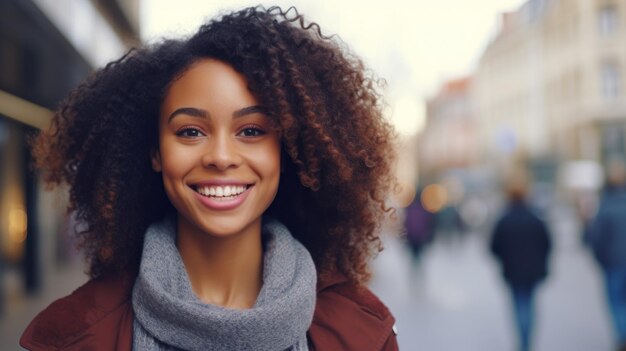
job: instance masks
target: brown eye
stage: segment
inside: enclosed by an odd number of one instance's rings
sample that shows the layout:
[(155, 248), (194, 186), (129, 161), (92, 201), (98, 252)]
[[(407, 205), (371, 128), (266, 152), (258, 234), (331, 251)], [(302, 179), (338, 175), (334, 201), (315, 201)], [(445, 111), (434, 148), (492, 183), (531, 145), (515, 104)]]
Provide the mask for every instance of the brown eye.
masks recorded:
[(266, 134), (265, 131), (255, 127), (246, 127), (239, 132), (238, 135), (246, 137), (255, 137), (260, 136)]
[(192, 138), (204, 136), (204, 135), (200, 130), (193, 128), (185, 128), (181, 130), (180, 130), (175, 134), (178, 136), (188, 138)]

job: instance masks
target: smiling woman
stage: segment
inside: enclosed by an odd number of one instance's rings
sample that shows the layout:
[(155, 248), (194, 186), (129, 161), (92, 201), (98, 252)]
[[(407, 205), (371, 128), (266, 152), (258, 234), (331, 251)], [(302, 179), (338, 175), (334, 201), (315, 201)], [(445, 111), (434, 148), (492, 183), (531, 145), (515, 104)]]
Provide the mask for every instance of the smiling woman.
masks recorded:
[[(206, 59), (195, 63), (177, 80), (170, 87), (164, 99), (159, 120), (159, 146), (152, 158), (152, 166), (155, 171), (162, 172), (164, 186), (169, 199), (178, 211), (178, 243), (186, 243), (187, 233), (193, 231), (210, 234), (194, 236), (200, 238), (236, 236), (238, 240), (259, 240), (258, 236), (250, 233), (261, 233), (261, 217), (273, 200), (278, 188), (280, 169), (280, 143), (279, 136), (268, 116), (258, 107), (259, 103), (248, 89), (246, 79), (229, 65), (218, 60)], [(218, 252), (221, 240), (204, 245)], [(242, 257), (250, 257), (248, 253), (238, 250)], [(190, 247), (199, 247), (191, 243)]]
[(51, 128), (32, 141), (37, 164), (50, 184), (69, 183), (71, 206), (86, 229), (78, 234), (90, 265), (91, 280), (69, 296), (56, 301), (33, 320), (20, 342), (27, 349), (56, 348), (230, 350), (396, 350), (397, 346), (390, 312), (364, 285), (369, 277), (367, 262), (381, 248), (378, 236), (381, 223), (389, 212), (383, 201), (395, 182), (391, 174), (393, 132), (383, 118), (375, 78), (368, 76), (362, 63), (294, 11), (256, 7), (229, 14), (208, 23), (187, 40), (169, 40), (133, 51), (97, 72), (70, 95), (55, 114)]

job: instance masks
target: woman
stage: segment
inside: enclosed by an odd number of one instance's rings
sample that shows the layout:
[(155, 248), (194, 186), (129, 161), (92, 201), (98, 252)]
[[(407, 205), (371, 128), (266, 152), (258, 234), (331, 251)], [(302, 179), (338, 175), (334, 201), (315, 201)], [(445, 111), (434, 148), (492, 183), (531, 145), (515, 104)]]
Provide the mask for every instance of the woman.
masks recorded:
[(22, 336), (21, 345), (28, 349), (78, 349), (155, 350), (166, 349), (219, 350), (396, 350), (397, 346), (390, 312), (364, 285), (368, 278), (367, 260), (381, 248), (377, 230), (388, 211), (383, 202), (392, 184), (392, 130), (382, 117), (375, 81), (367, 75), (360, 60), (343, 52), (336, 42), (322, 35), (317, 24), (306, 24), (299, 13), (258, 7), (245, 9), (209, 22), (188, 40), (171, 40), (134, 51), (96, 73), (67, 98), (56, 113), (52, 127), (34, 141), (34, 154), (46, 180), (52, 184), (69, 183), (71, 207), (87, 228), (78, 233), (90, 264), (90, 281), (69, 296), (55, 302), (36, 317)]

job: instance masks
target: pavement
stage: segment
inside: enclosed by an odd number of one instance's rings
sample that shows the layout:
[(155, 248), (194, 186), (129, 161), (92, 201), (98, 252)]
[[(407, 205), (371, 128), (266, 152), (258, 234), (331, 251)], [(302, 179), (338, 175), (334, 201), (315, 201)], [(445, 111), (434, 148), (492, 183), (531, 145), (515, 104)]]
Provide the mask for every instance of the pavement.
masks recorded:
[(23, 294), (18, 276), (15, 271), (7, 269), (2, 277), (4, 281), (5, 299), (4, 313), (0, 317), (0, 351), (24, 350), (19, 345), (19, 339), (22, 333), (32, 319), (42, 310), (55, 300), (69, 294), (87, 280), (83, 267), (78, 259), (64, 264), (52, 267), (44, 267), (47, 274), (42, 281), (45, 287), (40, 293), (30, 296)]
[[(411, 269), (410, 255), (399, 238), (386, 236), (385, 243), (386, 248), (373, 263), (374, 277), (369, 287), (387, 304), (396, 319), (400, 349), (405, 351), (420, 350), (505, 351), (518, 349), (508, 291), (502, 280), (497, 262), (491, 258), (487, 248), (487, 233), (468, 233), (464, 239), (456, 242), (436, 241), (425, 251), (418, 269)], [(572, 219), (557, 213), (551, 224), (555, 246), (551, 260), (549, 278), (538, 288), (536, 325), (533, 351), (614, 351), (612, 328), (606, 306), (602, 280), (598, 270), (588, 251), (580, 245)]]

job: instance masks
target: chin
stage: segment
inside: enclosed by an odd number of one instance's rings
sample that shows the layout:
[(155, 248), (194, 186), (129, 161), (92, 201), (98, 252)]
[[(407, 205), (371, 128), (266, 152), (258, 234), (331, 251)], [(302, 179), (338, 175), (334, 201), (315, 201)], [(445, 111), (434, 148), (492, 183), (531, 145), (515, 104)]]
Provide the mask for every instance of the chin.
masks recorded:
[[(235, 236), (239, 234), (244, 234), (249, 228), (257, 223), (257, 220), (248, 222), (246, 226), (240, 224), (245, 221), (235, 218), (208, 218), (199, 223), (193, 223), (197, 228), (208, 235), (218, 238)], [(259, 224), (260, 220), (258, 220)]]

